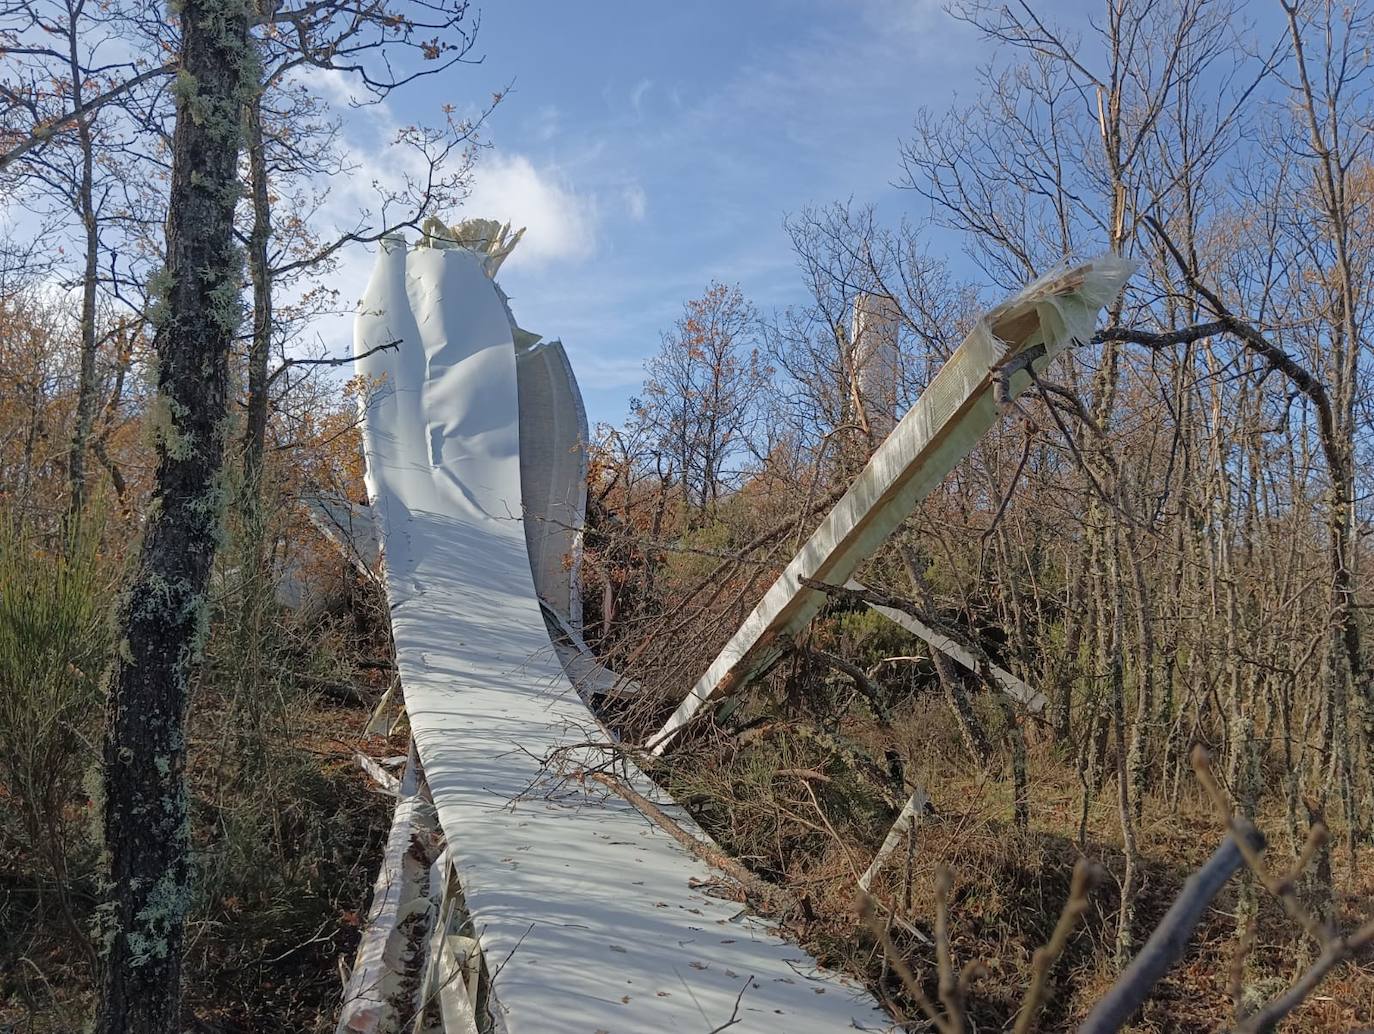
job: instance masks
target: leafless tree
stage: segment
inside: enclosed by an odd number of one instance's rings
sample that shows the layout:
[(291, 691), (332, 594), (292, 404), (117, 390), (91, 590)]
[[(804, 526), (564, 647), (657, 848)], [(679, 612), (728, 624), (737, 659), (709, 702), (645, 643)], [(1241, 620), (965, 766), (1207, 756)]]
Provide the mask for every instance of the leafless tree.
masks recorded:
[(673, 329), (664, 335), (658, 353), (647, 362), (648, 379), (636, 408), (637, 418), (653, 431), (658, 451), (667, 459), (669, 476), (677, 478), (685, 505), (703, 510), (718, 501), (723, 489), (738, 482), (738, 471), (730, 466), (758, 452), (754, 435), (759, 425), (759, 404), (769, 375), (756, 343), (757, 313), (738, 288), (714, 282), (701, 298), (688, 302)]
[(161, 220), (150, 182), (154, 174), (140, 140), (140, 108), (156, 88), (162, 74), (147, 75), (149, 62), (128, 49), (129, 12), (117, 5), (95, 5), (82, 0), (31, 0), (0, 9), (0, 52), (7, 57), (0, 90), (0, 149), (9, 148), (0, 162), (0, 183), (8, 182), (51, 246), (70, 240), (77, 256), (73, 265), (55, 264), (80, 297), (78, 384), (68, 460), (69, 513), (80, 514), (88, 494), (86, 464), (102, 388), (101, 352), (118, 326), (141, 317), (126, 304), (130, 287), (148, 275), (149, 252), (141, 246), (149, 226)]

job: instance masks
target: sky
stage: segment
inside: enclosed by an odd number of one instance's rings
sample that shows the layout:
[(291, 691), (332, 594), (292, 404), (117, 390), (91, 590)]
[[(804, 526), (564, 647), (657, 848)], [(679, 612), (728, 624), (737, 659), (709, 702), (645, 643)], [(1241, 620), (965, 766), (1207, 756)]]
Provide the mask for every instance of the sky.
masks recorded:
[[(918, 214), (919, 198), (892, 185), (900, 173), (898, 148), (922, 104), (941, 111), (973, 87), (973, 69), (991, 53), (975, 32), (947, 15), (936, 0), (694, 0), (690, 3), (505, 1), (483, 5), (474, 53), (482, 63), (456, 67), (390, 100), (390, 119), (430, 118), (446, 102), (464, 111), (509, 84), (511, 88), (491, 117), (466, 211), (456, 217), (495, 217), (529, 229), (499, 277), (521, 327), (565, 342), (593, 421), (620, 422), (643, 380), (643, 364), (688, 299), (700, 295), (712, 279), (737, 284), (763, 310), (802, 300), (803, 285), (782, 222), (805, 206), (845, 199), (877, 203), (889, 215)], [(387, 120), (372, 113), (349, 124), (356, 154), (369, 163), (386, 162), (386, 152), (367, 136)], [(361, 292), (371, 257), (359, 254), (346, 260), (340, 274)]]
[[(927, 215), (924, 200), (893, 185), (900, 175), (899, 148), (922, 106), (939, 113), (976, 97), (978, 67), (998, 58), (992, 45), (944, 10), (945, 0), (601, 0), (471, 0), (480, 22), (469, 61), (400, 89), (381, 105), (349, 108), (350, 89), (342, 75), (310, 72), (312, 83), (344, 118), (344, 142), (357, 169), (330, 184), (329, 200), (316, 221), (353, 229), (360, 209), (373, 205), (372, 180), (395, 180), (406, 172), (405, 155), (389, 143), (401, 124), (442, 122), (445, 107), (475, 114), (495, 92), (507, 91), (482, 131), (484, 140), (467, 205), (443, 218), (496, 217), (528, 230), (500, 277), (521, 327), (565, 343), (593, 421), (621, 422), (643, 379), (643, 366), (688, 299), (700, 296), (713, 279), (736, 285), (765, 312), (805, 300), (805, 290), (782, 220), (806, 207), (844, 200), (875, 204), (885, 220)], [(300, 346), (346, 356), (351, 349), (352, 304), (364, 291), (374, 256), (361, 247), (346, 250), (330, 280), (347, 312), (319, 319)], [(1045, 0), (1036, 6), (1060, 25), (1085, 33), (1102, 0)], [(962, 278), (989, 284), (949, 233), (928, 240)]]

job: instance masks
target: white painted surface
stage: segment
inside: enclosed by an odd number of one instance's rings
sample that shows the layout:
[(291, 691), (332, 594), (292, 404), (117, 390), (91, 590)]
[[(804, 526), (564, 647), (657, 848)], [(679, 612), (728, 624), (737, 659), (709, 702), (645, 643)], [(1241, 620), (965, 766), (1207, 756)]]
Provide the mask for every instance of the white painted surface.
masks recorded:
[(504, 1023), (511, 1034), (708, 1032), (729, 1022), (739, 997), (739, 1020), (731, 1032), (807, 1032), (893, 1029), (869, 995), (833, 975), (818, 975), (806, 953), (742, 914), (739, 905), (690, 886), (716, 876), (623, 802), (545, 778), (540, 760), (562, 745), (607, 738), (573, 691), (551, 646), (534, 588), (522, 524), (516, 373), (512, 326), (479, 257), (463, 250), (415, 249), (391, 243), (381, 252), (355, 327), (358, 354), (385, 340), (401, 339), (401, 346), (358, 361), (358, 372), (388, 379), (365, 418), (368, 483), (382, 537), (399, 671), (413, 734), (487, 962)]
[(904, 834), (916, 823), (929, 803), (929, 798), (923, 788), (918, 786), (913, 791), (907, 802), (898, 816), (870, 865), (858, 882), (859, 887), (866, 892), (870, 890), (872, 882), (880, 872), (903, 838)]
[(373, 1034), (396, 1030), (416, 1010), (414, 987), (407, 988), (402, 975), (409, 971), (413, 945), (407, 928), (435, 906), (429, 895), (429, 857), (435, 849), (437, 839), (431, 805), (412, 794), (404, 795), (395, 812), (354, 967), (346, 986), (336, 1034)]
[(588, 427), (581, 395), (561, 341), (540, 341), (527, 348), (517, 348), (516, 359), (519, 406), (520, 460), (525, 535), (536, 590), (561, 618), (578, 631), (582, 626), (580, 566), (586, 493)]

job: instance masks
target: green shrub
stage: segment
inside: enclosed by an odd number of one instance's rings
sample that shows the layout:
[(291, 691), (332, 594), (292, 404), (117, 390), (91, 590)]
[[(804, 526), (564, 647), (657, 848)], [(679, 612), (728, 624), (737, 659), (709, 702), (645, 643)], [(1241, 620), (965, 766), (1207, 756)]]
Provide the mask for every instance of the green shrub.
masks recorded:
[(0, 796), (0, 814), (9, 817), (0, 827), (0, 855), (16, 859), (19, 866), (47, 876), (42, 882), (56, 898), (68, 928), (89, 952), (86, 936), (71, 904), (72, 882), (89, 873), (73, 873), (71, 860), (83, 852), (93, 864), (91, 811), (82, 783), (98, 762), (103, 702), (103, 673), (113, 654), (108, 608), (113, 578), (99, 551), (98, 521), (73, 533), (63, 549), (5, 515), (0, 515)]
[(76, 797), (88, 763), (99, 755), (98, 740), (103, 697), (101, 675), (110, 657), (110, 636), (106, 602), (109, 583), (98, 557), (97, 535), (84, 531), (76, 535), (66, 553), (43, 547), (19, 526), (0, 517), (0, 778), (33, 836), (50, 833), (49, 825), (65, 814)]
[(212, 915), (223, 899), (265, 902), (287, 891), (296, 879), (292, 860), (309, 855), (319, 796), (329, 789), (321, 780), (318, 758), (301, 745), (316, 702), (314, 686), (347, 681), (349, 664), (344, 654), (346, 629), (336, 627), (327, 617), (291, 610), (276, 600), (278, 566), (271, 552), (281, 540), (283, 523), (290, 515), (270, 496), (262, 509), (262, 527), (254, 527), (237, 512), (230, 516), (226, 546), (220, 551), (207, 647), (195, 678), (190, 718), (192, 819), (196, 835), (197, 917)]

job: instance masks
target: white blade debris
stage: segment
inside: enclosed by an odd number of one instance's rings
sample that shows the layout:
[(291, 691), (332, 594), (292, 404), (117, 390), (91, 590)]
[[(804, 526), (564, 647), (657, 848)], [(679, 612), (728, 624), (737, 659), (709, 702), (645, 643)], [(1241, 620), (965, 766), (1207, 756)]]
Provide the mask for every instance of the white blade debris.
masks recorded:
[(906, 804), (898, 816), (870, 865), (858, 882), (859, 887), (866, 892), (870, 890), (872, 882), (881, 871), (886, 861), (896, 849), (904, 834), (915, 824), (919, 824), (919, 818), (929, 803), (929, 799), (923, 788), (918, 786), (913, 791)]
[(648, 745), (659, 755), (707, 701), (737, 692), (781, 657), (790, 638), (805, 628), (824, 603), (826, 595), (803, 585), (803, 578), (842, 585), (996, 423), (1003, 400), (1015, 397), (1031, 383), (1023, 365), (1033, 362), (1037, 372), (1071, 343), (1091, 337), (1099, 309), (1114, 299), (1133, 270), (1135, 263), (1110, 255), (1072, 269), (1045, 276), (981, 318), (849, 488)]
[[(980, 661), (960, 643), (926, 625), (911, 614), (893, 608), (870, 602), (868, 606), (874, 611), (921, 639), (934, 649), (955, 660), (970, 671), (980, 671)], [(1031, 713), (1038, 714), (1044, 711), (1047, 701), (1043, 694), (995, 663), (988, 663), (989, 673), (1005, 693), (1017, 701)], [(865, 586), (851, 579), (847, 584), (847, 588), (862, 590)]]
[(396, 1030), (415, 1009), (414, 997), (403, 978), (422, 941), (433, 905), (430, 885), (431, 858), (438, 848), (432, 806), (417, 796), (405, 796), (395, 813), (354, 968), (347, 983), (336, 1034), (372, 1034)]
[[(705, 888), (717, 875), (618, 798), (591, 794), (576, 781), (551, 777), (543, 761), (566, 745), (609, 740), (568, 682), (547, 634), (521, 519), (520, 424), (515, 327), (480, 254), (439, 240), (409, 252), (402, 241), (383, 246), (355, 326), (358, 373), (386, 381), (365, 415), (367, 480), (381, 534), (399, 678), (415, 744), (471, 922), (492, 978), (487, 1003), (496, 1026), (513, 1034), (559, 1031), (824, 1031), (892, 1028), (871, 997), (833, 974), (822, 973), (802, 950)], [(619, 773), (647, 795), (659, 793), (631, 766)], [(396, 339), (397, 349), (375, 349)]]

